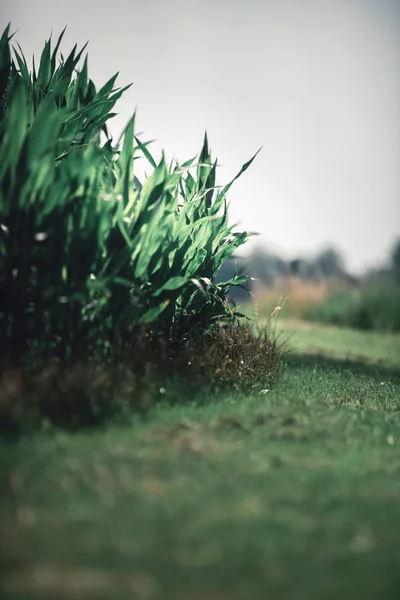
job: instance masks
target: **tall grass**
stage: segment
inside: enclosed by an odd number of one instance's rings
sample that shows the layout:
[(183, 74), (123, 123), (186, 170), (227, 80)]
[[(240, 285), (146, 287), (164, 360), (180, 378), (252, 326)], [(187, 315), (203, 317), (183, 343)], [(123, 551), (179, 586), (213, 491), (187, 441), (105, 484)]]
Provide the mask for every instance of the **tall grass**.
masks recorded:
[[(235, 312), (226, 297), (231, 286), (244, 284), (246, 277), (236, 275), (228, 281), (215, 283), (214, 278), (219, 268), (248, 239), (249, 233), (235, 231), (228, 223), (227, 194), (234, 180), (247, 169), (254, 158), (245, 163), (233, 181), (222, 187), (216, 185), (217, 163), (211, 157), (206, 136), (199, 156), (181, 164), (155, 160), (148, 148), (135, 134), (135, 114), (130, 120), (116, 146), (108, 134), (107, 122), (114, 115), (111, 111), (125, 89), (115, 88), (116, 74), (98, 91), (88, 75), (87, 56), (79, 69), (84, 50), (74, 47), (66, 59), (59, 53), (63, 32), (52, 49), (51, 39), (46, 42), (37, 69), (34, 63), (31, 71), (20, 47), (12, 47), (8, 26), (0, 40), (0, 327), (2, 357), (17, 363), (28, 356), (43, 353), (65, 358), (84, 355), (93, 347), (105, 349), (117, 341), (136, 339), (140, 328), (150, 337), (181, 340), (196, 329), (207, 330), (213, 323), (234, 318)], [(146, 160), (150, 174), (141, 182), (134, 173), (137, 159)]]

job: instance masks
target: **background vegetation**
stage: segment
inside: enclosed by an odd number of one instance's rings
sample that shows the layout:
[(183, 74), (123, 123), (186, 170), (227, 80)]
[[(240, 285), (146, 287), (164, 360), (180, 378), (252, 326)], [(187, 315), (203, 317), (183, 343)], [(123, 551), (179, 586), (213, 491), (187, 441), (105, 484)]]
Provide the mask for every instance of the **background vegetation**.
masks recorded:
[[(239, 264), (251, 276), (251, 280), (246, 284), (252, 295), (253, 304), (261, 314), (268, 317), (278, 304), (282, 309), (281, 314), (282, 318), (291, 318), (302, 319), (365, 330), (400, 332), (400, 239), (394, 246), (385, 266), (369, 271), (356, 278), (347, 272), (344, 262), (339, 253), (333, 249), (328, 249), (309, 259), (300, 258), (292, 261), (285, 260), (262, 248), (256, 248), (247, 256), (242, 257)], [(249, 296), (232, 290), (231, 295), (241, 304), (248, 302)], [(232, 272), (234, 266), (228, 263), (221, 269), (227, 273)]]

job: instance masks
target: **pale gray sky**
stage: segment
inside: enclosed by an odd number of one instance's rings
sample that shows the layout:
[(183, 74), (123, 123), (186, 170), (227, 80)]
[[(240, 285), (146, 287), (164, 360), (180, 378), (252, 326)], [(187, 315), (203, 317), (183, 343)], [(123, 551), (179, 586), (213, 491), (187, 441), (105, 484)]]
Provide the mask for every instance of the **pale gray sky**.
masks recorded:
[(258, 241), (290, 258), (297, 254), (308, 255), (330, 244), (342, 250), (348, 266), (356, 271), (383, 260), (400, 231), (400, 0), (113, 0), (1, 0), (0, 29), (10, 21), (26, 56), (38, 55), (52, 30), (55, 38), (66, 24), (68, 28), (63, 48), (66, 53), (76, 41), (81, 45), (89, 40), (89, 72), (98, 86), (119, 70), (119, 85), (135, 82), (116, 107), (121, 114), (109, 123), (116, 135), (137, 107), (139, 129), (145, 132), (145, 138), (157, 138), (155, 149), (165, 148), (167, 158), (188, 159), (199, 152), (205, 128), (208, 132), (211, 148), (221, 164), (219, 180), (224, 184), (261, 145), (263, 149), (252, 166), (236, 184), (229, 195), (232, 222), (240, 221), (240, 227), (262, 234)]

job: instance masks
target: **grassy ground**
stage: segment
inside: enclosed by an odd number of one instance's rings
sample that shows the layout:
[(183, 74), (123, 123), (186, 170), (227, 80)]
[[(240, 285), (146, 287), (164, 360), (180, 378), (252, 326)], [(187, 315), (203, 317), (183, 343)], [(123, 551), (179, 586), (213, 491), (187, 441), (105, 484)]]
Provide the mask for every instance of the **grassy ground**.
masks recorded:
[(294, 319), (286, 319), (277, 321), (277, 328), (287, 334), (292, 336), (291, 345), (296, 352), (312, 354), (372, 363), (376, 362), (400, 367), (400, 334), (390, 334), (371, 332), (365, 332), (350, 328), (338, 327), (316, 323), (311, 323)]
[(287, 372), (279, 387), (254, 397), (203, 398), (203, 403), (158, 407), (148, 417), (134, 420), (131, 427), (111, 427), (103, 431), (38, 436), (1, 447), (1, 472), (4, 490), (1, 512), (5, 599), (122, 599), (213, 600), (281, 598), (295, 600), (350, 598), (394, 600), (400, 597), (400, 356), (397, 338), (305, 327), (290, 342), (303, 352), (290, 354)]

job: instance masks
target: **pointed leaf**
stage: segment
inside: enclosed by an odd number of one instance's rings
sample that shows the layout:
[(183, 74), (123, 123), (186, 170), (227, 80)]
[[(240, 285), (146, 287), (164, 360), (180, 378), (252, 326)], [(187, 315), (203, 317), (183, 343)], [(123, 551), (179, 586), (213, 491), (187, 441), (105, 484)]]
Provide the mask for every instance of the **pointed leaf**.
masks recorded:
[(171, 301), (167, 300), (166, 300), (144, 313), (139, 320), (139, 322), (145, 324), (154, 322), (162, 313), (167, 307)]
[(183, 287), (183, 286), (189, 282), (188, 278), (180, 276), (174, 276), (176, 277), (172, 277), (155, 292), (154, 296), (156, 296), (156, 297), (160, 295), (165, 291), (171, 291), (176, 290)]

